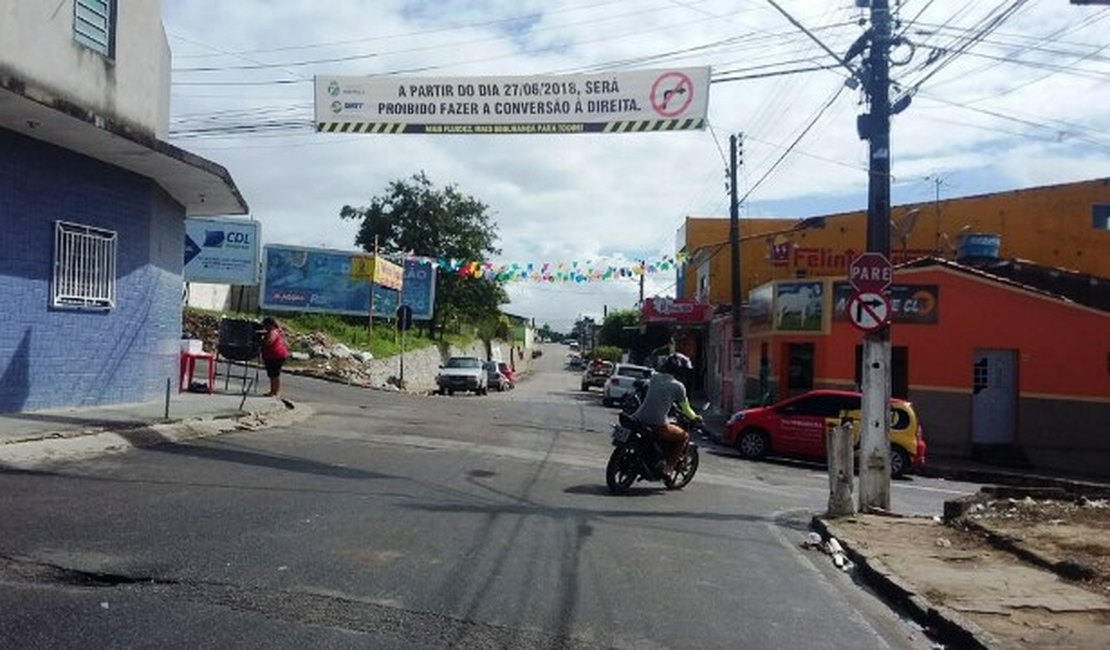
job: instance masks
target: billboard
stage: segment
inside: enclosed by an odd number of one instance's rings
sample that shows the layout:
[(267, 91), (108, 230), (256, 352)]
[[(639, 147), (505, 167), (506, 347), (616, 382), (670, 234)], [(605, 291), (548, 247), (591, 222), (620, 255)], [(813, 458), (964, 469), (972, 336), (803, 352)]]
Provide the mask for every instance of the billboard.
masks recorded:
[(221, 284), (257, 285), (259, 281), (260, 223), (252, 220), (224, 218), (186, 218), (183, 276), (185, 281)]
[[(280, 245), (266, 245), (264, 249), (260, 306), (267, 310), (320, 312), (362, 316), (368, 314), (370, 289), (369, 277), (359, 277), (353, 270), (359, 259), (366, 258), (365, 252), (351, 252)], [(413, 310), (413, 319), (427, 320), (433, 317), (436, 273), (433, 261), (412, 257), (404, 262), (403, 290), (399, 297), (397, 291), (381, 285), (375, 285), (374, 316), (393, 317), (399, 304), (409, 305)]]
[[(890, 302), (890, 322), (900, 324), (936, 324), (939, 319), (939, 289), (938, 285), (906, 284), (894, 283), (886, 293)], [(848, 322), (847, 303), (854, 291), (848, 283), (836, 282), (833, 286), (833, 322)]]
[(458, 77), (315, 76), (315, 119), (317, 131), (332, 133), (515, 134), (604, 133), (705, 129), (710, 75), (709, 67), (697, 67), (564, 75)]

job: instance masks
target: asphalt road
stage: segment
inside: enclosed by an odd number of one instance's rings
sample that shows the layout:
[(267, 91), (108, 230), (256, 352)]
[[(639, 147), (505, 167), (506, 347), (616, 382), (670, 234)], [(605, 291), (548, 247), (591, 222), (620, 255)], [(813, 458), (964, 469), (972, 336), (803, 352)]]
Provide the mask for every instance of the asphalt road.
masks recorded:
[[(609, 428), (616, 411), (600, 407), (598, 394), (578, 391), (578, 375), (562, 369), (562, 349), (549, 345), (539, 370), (511, 392), (486, 396), (425, 397), (359, 389), (298, 377), (286, 377), (287, 395), (315, 409), (313, 417), (292, 427), (233, 434), (187, 444), (170, 444), (32, 471), (0, 471), (0, 647), (204, 647), (807, 648), (933, 648), (923, 634), (818, 554), (799, 549), (811, 515), (825, 507), (828, 480), (822, 469), (794, 463), (742, 461), (726, 450), (703, 448), (700, 472), (684, 491), (641, 483), (630, 496), (611, 497), (603, 487)], [(979, 486), (916, 478), (894, 484), (894, 506), (897, 511), (939, 514), (944, 500)]]

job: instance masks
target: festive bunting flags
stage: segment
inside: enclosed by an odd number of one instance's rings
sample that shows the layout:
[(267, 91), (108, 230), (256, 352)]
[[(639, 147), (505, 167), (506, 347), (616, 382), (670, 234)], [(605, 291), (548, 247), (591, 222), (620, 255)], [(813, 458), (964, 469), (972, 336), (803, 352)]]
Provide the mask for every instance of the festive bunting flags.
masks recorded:
[(442, 272), (454, 274), (462, 278), (481, 278), (502, 283), (527, 281), (552, 283), (563, 282), (581, 283), (614, 280), (637, 280), (640, 276), (675, 270), (686, 263), (688, 256), (683, 252), (673, 256), (665, 255), (657, 260), (647, 260), (625, 265), (609, 265), (593, 260), (576, 260), (552, 262), (500, 263), (489, 261), (460, 260), (441, 258), (434, 261)]

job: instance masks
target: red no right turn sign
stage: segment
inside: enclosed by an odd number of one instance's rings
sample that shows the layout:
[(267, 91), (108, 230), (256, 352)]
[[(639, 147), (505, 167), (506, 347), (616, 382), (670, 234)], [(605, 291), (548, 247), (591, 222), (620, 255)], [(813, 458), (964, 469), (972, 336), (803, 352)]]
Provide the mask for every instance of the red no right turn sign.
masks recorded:
[(879, 330), (889, 324), (891, 311), (889, 300), (882, 293), (859, 292), (852, 295), (847, 304), (846, 308), (850, 319), (856, 327), (867, 332)]

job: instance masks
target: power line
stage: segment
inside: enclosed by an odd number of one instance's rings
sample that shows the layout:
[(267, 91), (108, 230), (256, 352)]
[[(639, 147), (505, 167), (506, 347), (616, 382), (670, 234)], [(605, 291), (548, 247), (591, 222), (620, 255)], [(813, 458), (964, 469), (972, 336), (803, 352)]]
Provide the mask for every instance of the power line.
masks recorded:
[(965, 39), (954, 48), (946, 51), (927, 73), (910, 85), (912, 93), (918, 91), (923, 84), (937, 74), (971, 48), (981, 41), (981, 39), (994, 30), (1019, 11), (1027, 4), (1028, 0), (1012, 0), (1009, 6), (1004, 8), (1001, 4), (982, 21), (982, 26)]
[(836, 90), (826, 103), (821, 107), (806, 126), (782, 153), (765, 173), (753, 184), (739, 201), (741, 204), (753, 193), (757, 190), (762, 183), (769, 177), (794, 149), (797, 145), (810, 131), (819, 121), (826, 111), (832, 106), (842, 93), (846, 86), (840, 84)]

